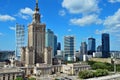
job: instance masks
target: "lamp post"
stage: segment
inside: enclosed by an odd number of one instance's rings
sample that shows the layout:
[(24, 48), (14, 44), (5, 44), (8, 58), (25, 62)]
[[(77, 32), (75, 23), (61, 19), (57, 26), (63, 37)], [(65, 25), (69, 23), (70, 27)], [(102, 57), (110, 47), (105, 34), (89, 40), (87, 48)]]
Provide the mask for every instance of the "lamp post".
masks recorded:
[(112, 58), (111, 56), (114, 66), (114, 73), (116, 73), (116, 60), (115, 53), (113, 53)]
[(113, 61), (114, 59), (114, 73), (116, 73), (116, 62), (114, 57)]

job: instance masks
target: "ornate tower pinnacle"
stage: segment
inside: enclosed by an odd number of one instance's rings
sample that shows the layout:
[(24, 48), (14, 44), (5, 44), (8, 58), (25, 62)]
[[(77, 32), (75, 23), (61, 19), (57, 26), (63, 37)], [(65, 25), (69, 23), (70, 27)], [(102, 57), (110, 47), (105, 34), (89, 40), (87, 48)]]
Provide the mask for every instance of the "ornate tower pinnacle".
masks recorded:
[(33, 16), (33, 21), (31, 22), (36, 23), (40, 23), (40, 17), (38, 4), (38, 0), (36, 0), (36, 5), (35, 10)]
[(39, 11), (38, 4), (38, 0), (36, 0), (36, 6), (35, 11)]

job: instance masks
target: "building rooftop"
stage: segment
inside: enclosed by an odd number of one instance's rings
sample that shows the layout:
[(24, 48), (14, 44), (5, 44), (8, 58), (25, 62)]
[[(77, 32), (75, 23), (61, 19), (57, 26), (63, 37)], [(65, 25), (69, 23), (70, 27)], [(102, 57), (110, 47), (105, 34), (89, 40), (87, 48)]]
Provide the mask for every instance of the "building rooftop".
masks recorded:
[(16, 67), (8, 67), (10, 68), (6, 67), (8, 68), (0, 68), (0, 74), (9, 73), (15, 73), (22, 72), (24, 71)]

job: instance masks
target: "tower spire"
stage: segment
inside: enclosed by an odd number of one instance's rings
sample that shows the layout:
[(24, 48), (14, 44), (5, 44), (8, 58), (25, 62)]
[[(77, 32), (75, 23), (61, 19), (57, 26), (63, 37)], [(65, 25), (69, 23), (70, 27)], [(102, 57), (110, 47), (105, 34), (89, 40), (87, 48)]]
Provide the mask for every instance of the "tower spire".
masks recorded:
[(33, 16), (33, 21), (31, 22), (36, 23), (40, 23), (40, 16), (38, 4), (38, 0), (36, 0), (36, 4), (35, 9)]
[(36, 0), (36, 3), (38, 3), (38, 0)]
[(38, 4), (38, 0), (36, 0), (36, 6), (35, 11), (39, 11)]

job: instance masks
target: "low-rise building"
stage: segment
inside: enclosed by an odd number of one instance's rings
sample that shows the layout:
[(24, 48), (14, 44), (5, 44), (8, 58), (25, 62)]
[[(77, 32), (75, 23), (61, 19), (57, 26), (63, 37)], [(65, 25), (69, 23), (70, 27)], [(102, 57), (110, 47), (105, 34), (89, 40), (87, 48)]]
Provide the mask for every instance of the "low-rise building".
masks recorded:
[(5, 68), (0, 68), (0, 80), (14, 80), (18, 77), (24, 77), (24, 71), (18, 68), (14, 67), (7, 67)]
[(93, 52), (93, 57), (96, 58), (101, 58), (102, 56), (102, 52)]
[(71, 64), (63, 65), (62, 69), (63, 67), (62, 71), (63, 69), (63, 73), (69, 74), (72, 75), (77, 75), (80, 71), (87, 70), (91, 69), (90, 65), (89, 65), (85, 63), (75, 63)]
[(72, 64), (68, 63), (70, 64), (63, 64), (57, 65), (43, 64), (37, 64), (37, 65), (33, 67), (34, 66), (29, 67), (31, 66), (27, 67), (21, 67), (22, 71), (23, 69), (25, 73), (26, 71), (25, 75), (27, 76), (30, 75), (28, 76), (36, 75), (34, 76), (39, 76), (44, 75), (42, 76), (47, 75), (49, 75), (58, 73), (62, 73), (60, 72), (67, 74), (74, 75), (78, 75), (79, 72), (83, 70), (86, 70), (91, 69), (90, 65), (89, 65), (86, 63), (70, 63)]

